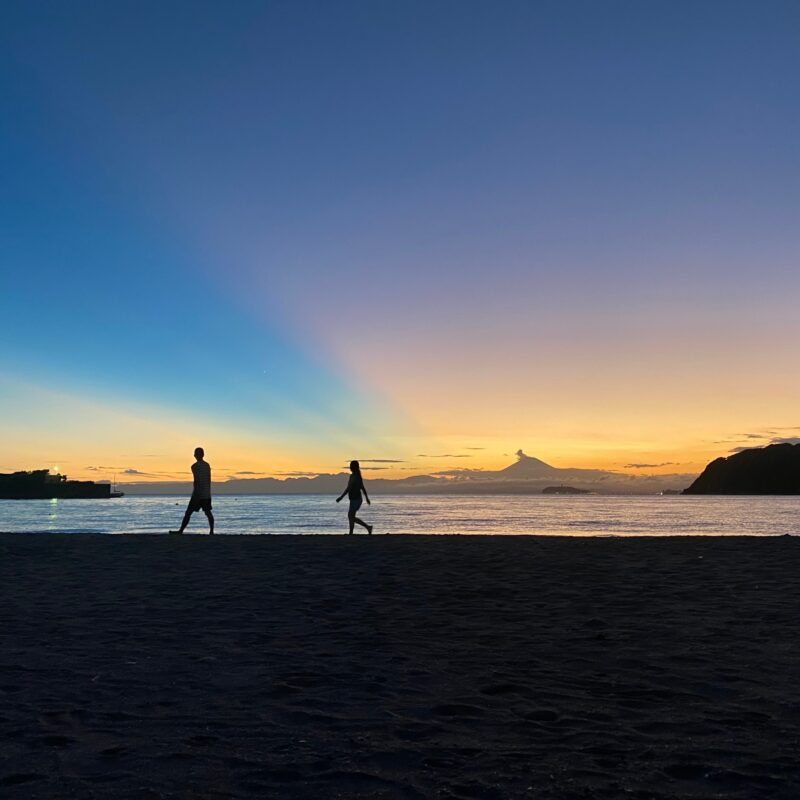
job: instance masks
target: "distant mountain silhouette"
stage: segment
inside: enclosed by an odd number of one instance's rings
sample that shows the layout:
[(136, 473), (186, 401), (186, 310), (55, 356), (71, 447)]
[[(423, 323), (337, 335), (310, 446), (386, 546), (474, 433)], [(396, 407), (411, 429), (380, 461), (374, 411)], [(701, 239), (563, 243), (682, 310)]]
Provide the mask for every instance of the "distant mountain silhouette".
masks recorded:
[[(540, 494), (544, 488), (557, 485), (568, 485), (584, 491), (608, 494), (656, 494), (675, 485), (687, 486), (696, 475), (679, 474), (642, 476), (599, 470), (554, 467), (519, 450), (516, 454), (517, 462), (500, 470), (459, 469), (397, 479), (372, 478), (367, 471), (365, 477), (371, 494), (481, 494), (488, 495), (511, 494)], [(338, 494), (346, 484), (349, 475), (341, 474), (321, 474), (313, 477), (263, 478), (234, 478), (213, 484), (212, 493), (221, 495), (268, 494)], [(125, 491), (130, 494), (184, 494), (192, 492), (192, 484), (188, 482), (125, 483)]]
[(537, 458), (525, 454), (521, 449), (516, 452), (517, 461), (509, 466), (499, 471), (498, 474), (512, 479), (527, 479), (551, 476), (559, 471), (558, 469)]
[(748, 449), (727, 457), (720, 457), (709, 463), (701, 475), (685, 490), (683, 494), (752, 494), (795, 495), (800, 494), (800, 444), (781, 443), (761, 448)]

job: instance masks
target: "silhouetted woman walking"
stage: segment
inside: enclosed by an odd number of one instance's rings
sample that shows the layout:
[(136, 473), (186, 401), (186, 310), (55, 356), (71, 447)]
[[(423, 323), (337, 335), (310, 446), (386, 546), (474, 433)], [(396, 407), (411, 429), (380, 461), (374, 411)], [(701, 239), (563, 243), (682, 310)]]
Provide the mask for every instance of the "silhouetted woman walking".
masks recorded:
[(357, 517), (356, 515), (362, 504), (362, 491), (368, 505), (371, 504), (362, 477), (358, 460), (352, 460), (350, 464), (351, 475), (345, 490), (336, 500), (337, 503), (341, 501), (346, 494), (349, 498), (349, 509), (348, 513), (349, 529), (349, 534), (353, 535), (355, 523), (365, 528), (369, 534), (372, 534), (373, 526), (369, 525)]

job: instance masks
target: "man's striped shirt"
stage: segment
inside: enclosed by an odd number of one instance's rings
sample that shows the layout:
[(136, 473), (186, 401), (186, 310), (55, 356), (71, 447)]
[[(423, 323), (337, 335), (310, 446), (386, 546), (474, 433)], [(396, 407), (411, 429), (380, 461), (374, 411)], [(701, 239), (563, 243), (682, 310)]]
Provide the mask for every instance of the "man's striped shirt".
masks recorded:
[(192, 495), (194, 498), (203, 500), (211, 498), (211, 469), (209, 464), (204, 461), (198, 461), (191, 466), (194, 478), (194, 486)]

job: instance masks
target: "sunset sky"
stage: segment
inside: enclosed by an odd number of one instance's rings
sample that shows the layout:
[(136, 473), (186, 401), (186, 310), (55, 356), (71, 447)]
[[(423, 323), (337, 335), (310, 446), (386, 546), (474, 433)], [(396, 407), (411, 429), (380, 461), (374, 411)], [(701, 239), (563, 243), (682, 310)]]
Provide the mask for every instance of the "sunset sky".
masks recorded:
[(195, 444), (204, 445), (217, 477), (338, 471), (351, 458), (363, 459), (376, 478), (451, 469), (505, 467), (519, 448), (556, 466), (596, 467), (638, 474), (699, 471), (709, 459), (741, 447), (800, 437), (800, 3), (780, 0), (411, 2), (79, 2), (4, 2), (0, 15), (0, 471), (57, 466), (72, 477), (154, 480), (185, 476)]

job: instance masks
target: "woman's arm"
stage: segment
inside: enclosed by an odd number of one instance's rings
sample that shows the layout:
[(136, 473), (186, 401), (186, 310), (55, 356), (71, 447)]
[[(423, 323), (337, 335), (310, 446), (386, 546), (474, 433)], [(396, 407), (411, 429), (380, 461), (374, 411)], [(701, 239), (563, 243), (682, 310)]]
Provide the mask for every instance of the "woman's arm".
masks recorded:
[(362, 480), (362, 484), (361, 487), (365, 497), (368, 505), (371, 505), (370, 499), (369, 499), (366, 488)]
[(337, 504), (339, 502), (348, 494), (350, 486), (350, 482), (348, 480), (348, 483), (345, 489), (339, 497), (338, 496), (336, 500)]

